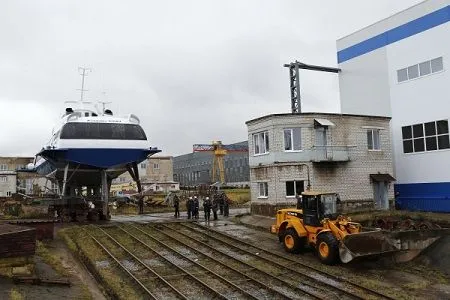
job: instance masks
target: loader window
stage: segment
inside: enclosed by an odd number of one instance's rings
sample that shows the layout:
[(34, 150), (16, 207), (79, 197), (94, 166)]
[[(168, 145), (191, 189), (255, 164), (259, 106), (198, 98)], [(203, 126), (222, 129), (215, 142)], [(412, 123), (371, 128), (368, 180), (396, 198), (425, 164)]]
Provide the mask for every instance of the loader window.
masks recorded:
[(320, 211), (323, 216), (326, 217), (330, 217), (336, 214), (337, 213), (336, 196), (337, 195), (331, 194), (329, 195), (322, 195), (321, 207)]
[(312, 210), (317, 210), (317, 197), (306, 197), (306, 200), (305, 197), (303, 198), (307, 201), (304, 201), (305, 206), (304, 204), (305, 209)]

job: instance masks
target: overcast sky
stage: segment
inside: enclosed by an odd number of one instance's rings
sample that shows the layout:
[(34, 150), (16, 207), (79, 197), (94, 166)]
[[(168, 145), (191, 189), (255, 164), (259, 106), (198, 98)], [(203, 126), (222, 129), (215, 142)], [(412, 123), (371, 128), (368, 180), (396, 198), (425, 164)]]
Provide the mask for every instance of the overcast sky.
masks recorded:
[[(420, 0), (343, 0), (251, 1), (247, 0), (225, 1), (166, 1), (62, 1), (37, 1), (1, 0), (0, 5), (0, 156), (33, 155), (50, 139), (53, 126), (64, 110), (64, 101), (79, 99), (81, 80), (77, 70), (79, 66), (91, 67), (92, 71), (86, 79), (86, 100), (114, 102), (109, 107), (117, 114), (134, 113), (139, 116), (152, 145), (162, 149), (165, 155), (177, 155), (191, 152), (193, 143), (207, 143), (217, 139), (230, 143), (247, 140), (247, 130), (245, 121), (268, 114), (290, 112), (288, 71), (282, 64), (297, 60), (311, 64), (337, 66), (335, 40), (420, 2)], [(301, 76), (303, 111), (339, 112), (339, 97), (337, 76), (333, 74), (302, 71)]]

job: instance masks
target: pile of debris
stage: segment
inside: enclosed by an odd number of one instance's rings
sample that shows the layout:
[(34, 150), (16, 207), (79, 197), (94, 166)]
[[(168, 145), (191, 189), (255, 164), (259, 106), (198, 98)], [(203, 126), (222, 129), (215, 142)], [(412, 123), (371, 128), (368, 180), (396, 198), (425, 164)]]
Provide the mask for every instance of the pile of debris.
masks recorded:
[(424, 230), (437, 229), (441, 229), (441, 225), (425, 220), (416, 220), (409, 218), (404, 218), (392, 216), (387, 216), (385, 217), (379, 217), (373, 220), (371, 226), (380, 228), (384, 230), (393, 231), (416, 230)]

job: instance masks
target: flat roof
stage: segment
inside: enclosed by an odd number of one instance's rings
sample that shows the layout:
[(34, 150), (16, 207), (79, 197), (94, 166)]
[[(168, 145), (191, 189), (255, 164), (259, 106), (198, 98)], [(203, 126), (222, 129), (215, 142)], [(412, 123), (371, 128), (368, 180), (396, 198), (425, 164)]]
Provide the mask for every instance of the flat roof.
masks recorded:
[(274, 117), (295, 116), (300, 117), (304, 116), (308, 116), (312, 117), (320, 115), (321, 116), (336, 116), (353, 117), (374, 118), (387, 119), (391, 119), (391, 117), (383, 116), (360, 115), (352, 114), (329, 113), (308, 112), (304, 113), (291, 113), (271, 114), (267, 115), (250, 120), (245, 122), (245, 124), (249, 124), (249, 123), (262, 120), (268, 118)]

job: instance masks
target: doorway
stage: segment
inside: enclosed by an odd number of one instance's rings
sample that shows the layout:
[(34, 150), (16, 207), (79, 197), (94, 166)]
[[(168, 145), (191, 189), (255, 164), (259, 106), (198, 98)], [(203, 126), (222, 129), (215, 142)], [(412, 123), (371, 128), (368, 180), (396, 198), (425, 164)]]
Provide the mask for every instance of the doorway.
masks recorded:
[(315, 141), (315, 145), (317, 148), (317, 153), (319, 153), (319, 157), (324, 160), (327, 156), (326, 155), (327, 146), (326, 127), (317, 127), (315, 130), (315, 136), (316, 140)]
[(373, 182), (374, 192), (374, 199), (375, 209), (383, 210), (387, 210), (389, 208), (388, 195), (388, 182), (384, 181), (375, 181)]

